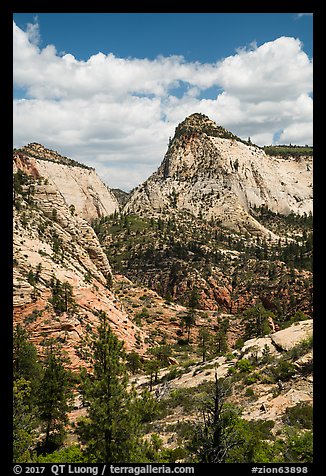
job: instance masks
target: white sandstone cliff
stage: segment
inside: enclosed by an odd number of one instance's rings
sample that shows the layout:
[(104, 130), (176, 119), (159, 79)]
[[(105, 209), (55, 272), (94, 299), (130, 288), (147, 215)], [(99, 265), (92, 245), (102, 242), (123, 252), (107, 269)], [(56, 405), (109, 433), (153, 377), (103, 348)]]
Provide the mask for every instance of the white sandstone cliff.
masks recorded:
[(177, 127), (175, 135), (160, 167), (149, 179), (134, 190), (125, 207), (125, 211), (157, 215), (162, 212), (186, 211), (209, 220), (216, 220), (231, 230), (269, 237), (273, 239), (277, 238), (257, 221), (251, 214), (251, 208), (264, 206), (271, 210), (285, 215), (291, 212), (300, 214), (312, 212), (312, 157), (289, 158), (285, 159), (269, 156), (259, 147), (243, 143), (230, 133), (217, 125), (205, 116), (198, 114), (193, 114)]
[(110, 190), (101, 180), (94, 169), (77, 163), (70, 159), (61, 156), (57, 153), (46, 148), (39, 144), (33, 143), (22, 148), (16, 154), (16, 161), (19, 166), (23, 168), (27, 158), (40, 175), (46, 179), (59, 190), (65, 201), (68, 206), (73, 206), (77, 215), (89, 221), (98, 217), (112, 214), (119, 209), (119, 205), (115, 196)]

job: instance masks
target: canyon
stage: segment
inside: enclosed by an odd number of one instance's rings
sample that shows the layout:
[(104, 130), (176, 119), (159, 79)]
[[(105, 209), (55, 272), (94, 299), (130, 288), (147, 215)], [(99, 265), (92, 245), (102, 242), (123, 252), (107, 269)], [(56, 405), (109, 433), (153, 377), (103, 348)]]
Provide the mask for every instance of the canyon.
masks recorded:
[[(243, 418), (252, 421), (274, 421), (273, 438), (283, 431), (287, 410), (302, 404), (312, 405), (312, 337), (313, 331), (312, 212), (313, 191), (312, 186), (313, 159), (311, 154), (289, 147), (286, 153), (269, 155), (268, 150), (241, 139), (201, 114), (194, 113), (178, 125), (164, 158), (157, 171), (130, 193), (110, 189), (98, 176), (95, 170), (34, 142), (13, 151), (14, 191), (14, 231), (13, 282), (14, 326), (20, 325), (27, 330), (40, 355), (44, 353), (44, 342), (51, 338), (61, 345), (69, 358), (68, 366), (76, 375), (83, 364), (80, 346), (84, 338), (98, 326), (101, 311), (105, 312), (114, 334), (123, 342), (127, 355), (137, 354), (143, 367), (129, 374), (137, 392), (152, 386), (157, 399), (171, 405), (166, 414), (148, 427), (148, 435), (157, 430), (168, 448), (178, 448), (182, 424), (197, 420), (196, 391), (213, 383), (216, 375), (220, 378), (234, 378), (234, 390), (230, 401), (243, 408)], [(155, 382), (145, 369), (156, 348), (169, 348), (169, 359), (157, 369)], [(71, 424), (86, 413), (77, 394), (75, 407), (69, 416)], [(211, 340), (207, 355), (202, 356), (200, 340), (204, 330)], [(187, 399), (176, 406), (175, 395)], [(186, 402), (190, 394), (195, 399), (192, 406)]]

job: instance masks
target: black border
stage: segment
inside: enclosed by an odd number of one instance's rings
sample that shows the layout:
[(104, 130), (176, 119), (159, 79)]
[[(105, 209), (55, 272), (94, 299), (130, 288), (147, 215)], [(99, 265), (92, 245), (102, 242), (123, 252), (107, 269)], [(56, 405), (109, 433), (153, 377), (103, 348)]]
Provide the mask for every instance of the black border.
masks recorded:
[[(200, 4), (200, 10), (193, 8), (188, 4), (182, 5), (167, 1), (160, 4), (152, 2), (134, 3), (130, 6), (125, 4), (125, 11), (116, 3), (96, 0), (80, 3), (75, 0), (58, 0), (54, 2), (35, 0), (29, 1), (18, 0), (10, 2), (0, 2), (0, 15), (2, 38), (6, 60), (1, 70), (2, 116), (5, 124), (1, 127), (2, 134), (1, 147), (2, 157), (0, 190), (3, 194), (1, 212), (1, 268), (3, 276), (0, 287), (2, 328), (1, 334), (2, 370), (1, 408), (2, 412), (1, 445), (2, 452), (0, 466), (2, 474), (12, 474), (12, 321), (13, 306), (12, 293), (12, 262), (13, 256), (12, 233), (12, 151), (13, 147), (12, 130), (12, 94), (13, 90), (12, 65), (12, 13), (158, 13), (284, 13), (299, 12), (314, 13), (314, 185), (314, 305), (315, 309), (314, 326), (314, 352), (315, 356), (314, 377), (314, 464), (309, 466), (309, 474), (321, 474), (318, 470), (321, 466), (323, 454), (323, 436), (321, 424), (321, 410), (324, 405), (322, 365), (323, 355), (321, 351), (323, 343), (322, 317), (321, 266), (323, 245), (321, 241), (324, 210), (321, 201), (323, 190), (322, 160), (326, 160), (322, 155), (321, 138), (325, 121), (322, 115), (320, 93), (323, 76), (321, 72), (323, 42), (321, 36), (321, 2), (313, 1), (273, 0), (223, 1), (213, 7), (211, 1), (207, 6)], [(219, 474), (229, 474), (235, 468), (238, 474), (251, 474), (251, 464), (219, 465), (217, 469)], [(273, 467), (280, 466), (266, 463), (257, 466)], [(213, 469), (204, 464), (201, 470)], [(2, 470), (3, 466), (8, 467), (8, 471)], [(137, 11), (133, 8), (137, 5)]]

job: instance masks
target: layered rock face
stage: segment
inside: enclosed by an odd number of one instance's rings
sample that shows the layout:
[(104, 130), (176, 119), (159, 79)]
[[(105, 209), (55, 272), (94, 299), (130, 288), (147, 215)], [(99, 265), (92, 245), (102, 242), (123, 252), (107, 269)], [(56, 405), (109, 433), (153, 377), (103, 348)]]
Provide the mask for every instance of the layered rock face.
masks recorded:
[(275, 235), (259, 223), (250, 213), (252, 208), (265, 206), (272, 211), (284, 214), (295, 213), (300, 214), (312, 212), (312, 157), (284, 158), (267, 156), (261, 148), (244, 142), (212, 121), (206, 116), (196, 113), (185, 119), (177, 128), (161, 166), (148, 180), (134, 190), (125, 207), (126, 212), (144, 213), (150, 215), (156, 215), (164, 212), (187, 211), (198, 217), (215, 220), (232, 230), (275, 239)]
[(119, 209), (119, 204), (115, 196), (111, 191), (100, 179), (94, 169), (78, 163), (60, 155), (56, 152), (48, 149), (37, 143), (32, 143), (18, 150), (15, 155), (15, 165), (23, 170), (28, 168), (46, 179), (58, 189), (68, 206), (73, 206), (77, 215), (89, 221), (95, 218), (113, 213)]
[(42, 348), (42, 341), (50, 337), (62, 342), (71, 360), (71, 368), (76, 370), (82, 362), (78, 354), (80, 339), (98, 324), (98, 311), (105, 311), (117, 336), (124, 341), (127, 350), (136, 349), (140, 352), (146, 351), (147, 347), (143, 340), (148, 336), (130, 320), (122, 304), (112, 291), (111, 284), (113, 279), (109, 262), (98, 241), (96, 234), (86, 220), (77, 215), (68, 205), (61, 191), (56, 188), (54, 182), (41, 177), (38, 163), (32, 158), (20, 156), (15, 162), (15, 170), (25, 173), (16, 175), (14, 198), (14, 258), (13, 285), (14, 323), (24, 325), (30, 332), (32, 341)]

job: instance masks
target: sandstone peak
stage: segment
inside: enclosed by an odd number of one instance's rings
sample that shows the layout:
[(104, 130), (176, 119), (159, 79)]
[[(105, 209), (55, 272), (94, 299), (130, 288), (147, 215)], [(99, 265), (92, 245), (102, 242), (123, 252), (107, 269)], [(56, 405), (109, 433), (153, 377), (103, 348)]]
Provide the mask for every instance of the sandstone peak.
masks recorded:
[(177, 138), (185, 135), (188, 136), (195, 134), (207, 134), (208, 136), (224, 138), (238, 140), (244, 142), (238, 137), (223, 127), (217, 124), (207, 116), (201, 113), (193, 113), (185, 118), (177, 127), (175, 131), (175, 138)]
[(61, 164), (75, 167), (79, 167), (90, 170), (94, 170), (93, 168), (67, 157), (60, 154), (57, 151), (47, 148), (41, 144), (36, 142), (32, 142), (25, 146), (24, 146), (17, 150), (27, 156), (35, 158), (39, 160), (43, 160), (57, 163)]
[(116, 198), (109, 188), (103, 183), (93, 168), (87, 166), (67, 157), (62, 156), (57, 152), (47, 148), (35, 142), (14, 151), (14, 171), (20, 169), (28, 175), (35, 177), (43, 177), (52, 186), (56, 188), (64, 199), (68, 207), (71, 207), (72, 212), (85, 219), (89, 222), (98, 217), (109, 215), (119, 209), (119, 204)]
[(244, 232), (278, 241), (278, 236), (268, 230), (256, 220), (252, 212), (255, 208), (266, 207), (273, 212), (286, 215), (290, 213), (303, 214), (312, 212), (312, 157), (303, 156), (287, 158), (268, 156), (262, 148), (243, 140), (202, 114), (195, 112), (178, 125), (161, 165), (146, 182), (135, 189), (129, 198), (124, 211), (154, 215), (175, 212), (189, 212), (195, 216), (221, 223), (226, 228), (242, 233)]

